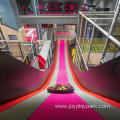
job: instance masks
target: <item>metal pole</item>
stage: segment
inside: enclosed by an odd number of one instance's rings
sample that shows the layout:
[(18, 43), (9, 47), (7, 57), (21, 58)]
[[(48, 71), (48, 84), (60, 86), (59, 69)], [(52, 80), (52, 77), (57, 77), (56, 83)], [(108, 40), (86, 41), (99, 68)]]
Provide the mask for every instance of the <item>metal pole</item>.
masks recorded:
[(93, 40), (94, 32), (94, 27), (93, 25), (92, 35), (90, 41), (90, 46), (87, 59), (87, 65), (88, 65), (90, 54), (92, 47)]
[[(37, 24), (36, 27), (38, 40), (42, 40), (42, 31), (41, 28), (42, 30), (41, 24)], [(38, 0), (36, 1), (37, 0), (33, 0), (34, 8), (34, 12), (35, 16), (40, 16), (38, 15), (41, 13), (37, 12), (38, 6)], [(36, 3), (37, 1), (37, 5)]]
[(50, 52), (49, 50), (48, 57), (48, 68), (50, 64)]
[(113, 60), (116, 56), (117, 54), (117, 51), (119, 51), (119, 48), (117, 46), (115, 49), (115, 52), (113, 56)]
[(42, 40), (42, 28), (41, 24), (37, 24), (37, 32), (38, 40)]
[(47, 40), (49, 40), (49, 27), (46, 31), (47, 35)]
[(103, 11), (91, 12), (87, 11), (83, 13), (86, 15), (87, 14), (114, 14), (114, 11), (110, 11), (106, 12), (108, 11)]
[(76, 45), (77, 54), (76, 52), (76, 64), (78, 68), (78, 49)]
[(52, 43), (51, 41), (50, 48), (50, 63), (52, 60)]
[(79, 41), (80, 31), (80, 15), (78, 13), (78, 17), (77, 30), (77, 38)]
[(78, 45), (78, 49), (79, 49), (84, 63), (87, 70), (89, 69), (85, 61), (84, 56), (82, 52), (81, 48), (77, 39), (76, 40)]
[(119, 3), (119, 0), (117, 0), (115, 5), (114, 12), (116, 11), (118, 3)]
[(40, 15), (39, 6), (39, 2), (40, 1), (36, 0), (37, 4), (35, 5), (37, 6), (36, 10), (38, 11), (37, 14)]
[(94, 22), (87, 17), (83, 14), (80, 12), (78, 13), (81, 15), (86, 19), (93, 25), (95, 26), (93, 27), (95, 27), (99, 30), (106, 36), (119, 47), (120, 47), (120, 42), (113, 37), (114, 36), (108, 35), (108, 33)]
[(107, 48), (109, 44), (109, 35), (111, 35), (114, 25), (119, 16), (118, 17), (120, 10), (119, 11), (120, 5), (120, 1), (119, 1), (116, 12), (113, 19), (109, 32), (106, 40), (106, 44), (105, 45), (103, 54), (101, 60), (104, 59), (107, 49)]
[(88, 21), (86, 20), (84, 33), (83, 40), (83, 46), (82, 50), (84, 50), (84, 46), (86, 35), (86, 33)]
[(23, 54), (21, 47), (21, 43), (18, 43), (19, 48), (21, 53), (22, 59), (24, 57)]
[(40, 37), (40, 33), (39, 24), (36, 25), (37, 35), (37, 39), (40, 40), (41, 40)]
[[(77, 57), (78, 67), (81, 72), (80, 63), (81, 59), (78, 48), (77, 49)], [(80, 58), (80, 62), (79, 60)]]
[(39, 15), (37, 13), (37, 9), (36, 2), (37, 1), (33, 0), (34, 8), (34, 12), (35, 16)]
[(77, 54), (77, 67), (79, 70), (78, 61), (78, 51)]
[(82, 35), (83, 23), (83, 17), (81, 15), (81, 22), (80, 29), (79, 38), (81, 38), (77, 40), (81, 41), (79, 40), (83, 37), (80, 35)]
[(77, 45), (76, 43), (75, 55), (75, 64), (77, 67)]

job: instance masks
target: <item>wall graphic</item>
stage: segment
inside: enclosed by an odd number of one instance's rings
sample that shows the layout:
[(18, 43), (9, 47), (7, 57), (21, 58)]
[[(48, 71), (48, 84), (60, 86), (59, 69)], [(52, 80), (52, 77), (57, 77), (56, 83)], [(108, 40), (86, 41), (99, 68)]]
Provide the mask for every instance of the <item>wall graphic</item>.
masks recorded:
[(44, 13), (74, 13), (78, 12), (79, 4), (78, 2), (74, 2), (76, 3), (72, 2), (58, 3), (54, 3), (48, 2), (50, 3), (39, 3), (39, 10), (41, 14)]
[[(56, 14), (61, 13), (68, 13), (66, 14), (71, 13), (77, 13), (79, 8), (79, 2), (61, 2), (63, 3), (55, 2), (40, 2), (36, 5), (38, 5), (37, 8), (41, 15), (42, 14), (51, 14), (58, 13)], [(34, 4), (28, 0), (19, 0), (21, 1), (17, 1), (18, 9), (19, 9), (19, 13), (22, 15), (33, 15), (33, 12)]]

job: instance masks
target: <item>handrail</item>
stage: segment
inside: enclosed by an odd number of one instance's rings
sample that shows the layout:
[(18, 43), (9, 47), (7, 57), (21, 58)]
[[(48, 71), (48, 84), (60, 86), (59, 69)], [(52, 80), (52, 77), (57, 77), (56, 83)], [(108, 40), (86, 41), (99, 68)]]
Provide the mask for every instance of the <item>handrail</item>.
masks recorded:
[(107, 33), (109, 32), (107, 32), (102, 28), (99, 26), (94, 22), (84, 15), (83, 13), (79, 12), (79, 14), (92, 24), (94, 26), (98, 29), (107, 37), (119, 47), (120, 47), (120, 42), (112, 36)]

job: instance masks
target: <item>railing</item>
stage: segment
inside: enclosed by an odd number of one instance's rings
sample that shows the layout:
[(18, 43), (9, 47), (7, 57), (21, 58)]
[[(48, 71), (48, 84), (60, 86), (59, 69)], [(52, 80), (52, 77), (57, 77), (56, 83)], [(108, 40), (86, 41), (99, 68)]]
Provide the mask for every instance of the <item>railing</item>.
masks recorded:
[(24, 61), (24, 58), (27, 52), (27, 50), (28, 52), (31, 46), (31, 43), (27, 42), (15, 42), (17, 41), (13, 42), (15, 41), (0, 40), (1, 48), (0, 46), (0, 51), (1, 51), (10, 55), (18, 59), (19, 58), (21, 57), (22, 58), (18, 60)]
[(54, 58), (54, 48), (55, 50), (54, 45), (55, 47), (54, 38), (54, 34), (53, 30), (52, 30), (49, 35), (50, 36), (48, 36), (50, 40), (46, 40), (44, 37), (44, 40), (38, 40), (34, 42), (32, 42), (32, 44), (29, 50), (24, 58), (24, 61), (29, 63), (30, 65), (32, 62), (32, 66), (38, 69), (39, 69), (38, 62), (38, 60), (36, 56), (39, 54), (40, 54), (41, 49), (45, 49), (48, 45), (49, 43), (49, 46), (48, 53), (46, 57), (47, 57), (46, 60), (46, 64), (45, 69), (42, 69), (42, 71), (44, 71), (49, 67), (52, 62)]
[(115, 13), (113, 12), (88, 12), (90, 13), (84, 12), (86, 13), (79, 12), (78, 18), (77, 31), (76, 44), (76, 48), (75, 63), (77, 67), (81, 70), (82, 69), (87, 70), (96, 66), (100, 65), (100, 64), (108, 61), (118, 56), (120, 56), (120, 51), (119, 53), (120, 47), (120, 27), (119, 29), (120, 24), (119, 19), (120, 19), (119, 14), (119, 6), (118, 6)]
[[(8, 42), (1, 40), (0, 43), (0, 51), (1, 51), (12, 56), (17, 59), (21, 60), (23, 62), (32, 66), (31, 63), (32, 65), (33, 60), (37, 58), (36, 56), (40, 53), (41, 49), (45, 49), (42, 47), (46, 47), (45, 44), (47, 45), (48, 43), (50, 44), (49, 49), (49, 50), (46, 61), (46, 65), (45, 69), (47, 69), (50, 65), (54, 58), (54, 40), (38, 40), (34, 42)], [(19, 56), (15, 56), (14, 53), (15, 51), (15, 53), (21, 55)], [(14, 52), (13, 49), (12, 48), (14, 47)], [(20, 50), (16, 50), (16, 48), (18, 49)]]

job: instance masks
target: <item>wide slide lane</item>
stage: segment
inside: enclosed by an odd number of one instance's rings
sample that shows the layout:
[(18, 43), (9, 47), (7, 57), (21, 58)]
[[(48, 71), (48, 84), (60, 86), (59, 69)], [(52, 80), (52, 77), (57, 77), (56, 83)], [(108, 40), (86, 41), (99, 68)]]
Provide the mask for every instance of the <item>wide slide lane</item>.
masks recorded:
[[(47, 85), (61, 84), (61, 85), (65, 84), (66, 85), (71, 84), (75, 89), (76, 90), (72, 93), (48, 93), (46, 88), (41, 93), (41, 90), (38, 94), (34, 95), (28, 99), (24, 100), (10, 108), (0, 113), (0, 120), (102, 120), (106, 119), (107, 120), (112, 120), (112, 115), (115, 120), (119, 120), (119, 115), (120, 111), (116, 108), (112, 106), (112, 109), (109, 110), (105, 109), (101, 109), (91, 108), (90, 105), (93, 104), (99, 105), (100, 104), (105, 104), (106, 106), (106, 103), (88, 94), (78, 88), (73, 79), (73, 77), (70, 71), (70, 67), (68, 63), (67, 50), (67, 45), (66, 40), (59, 40), (61, 41), (57, 41), (58, 45), (56, 51), (57, 55), (56, 56), (56, 63), (54, 72), (52, 76), (51, 75), (51, 79)], [(114, 113), (114, 115), (111, 114)], [(114, 117), (117, 116), (117, 118)]]
[[(79, 96), (74, 93), (70, 93), (68, 94), (50, 94), (50, 95), (38, 108), (32, 115), (29, 119), (30, 120), (49, 120), (62, 120), (78, 120), (82, 119), (87, 120), (93, 119), (94, 120), (103, 120), (103, 119), (95, 110), (91, 108), (83, 110), (84, 109), (74, 109), (76, 108), (72, 107), (80, 104), (85, 106), (89, 105), (83, 101)], [(56, 84), (69, 84), (67, 76), (65, 61), (65, 53), (64, 46), (65, 42), (64, 40), (60, 40), (60, 51), (59, 56), (60, 54), (59, 61), (59, 70)]]

